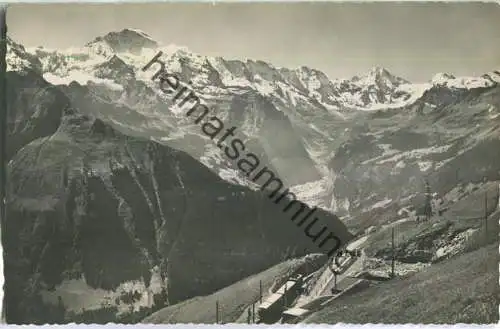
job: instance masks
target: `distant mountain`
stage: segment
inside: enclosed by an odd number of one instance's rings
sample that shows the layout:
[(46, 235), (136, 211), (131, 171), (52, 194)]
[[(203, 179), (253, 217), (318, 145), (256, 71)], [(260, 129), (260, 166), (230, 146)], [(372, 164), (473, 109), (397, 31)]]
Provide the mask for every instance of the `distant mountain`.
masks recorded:
[[(92, 309), (104, 307), (95, 296), (106, 292), (120, 296), (126, 287), (135, 286), (145, 307), (150, 307), (157, 296), (167, 289), (170, 303), (210, 293), (289, 258), (320, 251), (306, 235), (290, 219), (291, 214), (269, 200), (267, 193), (228, 183), (186, 153), (139, 136), (125, 134), (89, 113), (106, 108), (123, 114), (123, 119), (138, 122), (142, 117), (124, 106), (110, 106), (95, 101), (91, 87), (71, 83), (67, 88), (53, 87), (34, 72), (26, 70), (22, 72), (8, 72), (9, 150), (7, 218), (4, 235), (7, 319), (9, 323), (41, 323), (54, 320), (57, 313), (43, 305), (54, 295), (63, 296), (68, 311), (82, 312), (82, 308)], [(351, 237), (341, 222), (332, 214), (319, 210), (317, 214), (329, 221), (339, 236)], [(70, 292), (80, 286), (77, 301)]]
[(431, 81), (435, 85), (440, 85), (445, 86), (451, 88), (461, 89), (480, 88), (490, 87), (499, 83), (500, 81), (500, 71), (492, 71), (492, 72), (484, 74), (480, 77), (456, 77), (450, 74), (443, 73), (439, 73), (434, 76)]
[(105, 49), (109, 51), (108, 54), (119, 52), (128, 52), (138, 54), (145, 48), (150, 48), (154, 49), (158, 47), (158, 43), (155, 41), (148, 35), (140, 30), (127, 28), (119, 32), (111, 32), (102, 37), (98, 37), (85, 45), (86, 47), (97, 50), (98, 49)]
[[(296, 234), (272, 222), (281, 216), (265, 201), (255, 185), (201, 131), (151, 80), (154, 70), (144, 72), (140, 69), (160, 51), (167, 70), (176, 74), (185, 82), (191, 81), (196, 93), (228, 127), (237, 126), (236, 135), (306, 203), (340, 215), (345, 224), (355, 233), (402, 218), (419, 209), (426, 179), (443, 208), (486, 182), (500, 179), (500, 74), (498, 70), (476, 77), (455, 77), (450, 74), (438, 74), (426, 83), (414, 84), (379, 67), (352, 79), (332, 80), (320, 71), (304, 66), (296, 69), (280, 68), (259, 60), (243, 61), (197, 55), (182, 47), (160, 45), (142, 31), (126, 29), (96, 38), (81, 48), (61, 50), (27, 48), (8, 39), (9, 109), (9, 122), (10, 218), (16, 218), (10, 225), (7, 264), (15, 264), (7, 279), (20, 272), (17, 284), (31, 283), (36, 289), (60, 289), (71, 273), (83, 273), (92, 287), (118, 288), (129, 279), (165, 283), (156, 276), (161, 266), (168, 266), (169, 295), (175, 301), (211, 292), (249, 274), (277, 263), (281, 258), (305, 253), (301, 245), (292, 253)], [(92, 227), (79, 226), (84, 222), (96, 223), (102, 232), (114, 232), (111, 239), (100, 235), (98, 242), (91, 242)], [(170, 218), (165, 236), (154, 236), (154, 223), (161, 225), (164, 218)], [(218, 227), (226, 227), (231, 237), (224, 247)], [(126, 259), (111, 259), (115, 251), (123, 249)], [(100, 246), (110, 242), (110, 253), (99, 254)], [(39, 237), (36, 243), (25, 238), (32, 235)], [(53, 255), (64, 250), (70, 250), (59, 258)], [(64, 258), (56, 265), (47, 261)], [(86, 258), (86, 268), (78, 262)]]
[[(187, 152), (228, 181), (252, 186), (244, 175), (200, 132), (199, 128), (175, 108), (150, 79), (153, 72), (142, 72), (141, 68), (159, 51), (163, 51), (167, 70), (176, 73), (185, 81), (192, 81), (192, 85), (201, 99), (214, 108), (226, 124), (238, 127), (238, 134), (244, 138), (253, 151), (290, 186), (311, 204), (333, 210), (352, 208), (344, 205), (346, 201), (333, 193), (334, 181), (339, 173), (331, 170), (330, 160), (344, 143), (350, 143), (347, 132), (359, 129), (352, 126), (371, 124), (372, 117), (380, 117), (379, 111), (386, 111), (387, 122), (405, 123), (398, 120), (408, 120), (407, 113), (438, 112), (437, 108), (459, 103), (467, 108), (470, 95), (497, 88), (500, 77), (499, 71), (493, 71), (480, 77), (455, 77), (449, 74), (438, 74), (427, 83), (413, 84), (381, 67), (375, 67), (365, 74), (342, 80), (330, 80), (323, 72), (304, 66), (296, 69), (278, 68), (269, 63), (257, 60), (238, 61), (197, 55), (182, 47), (160, 45), (144, 32), (132, 28), (99, 36), (80, 49), (52, 50), (41, 48), (27, 49), (9, 39), (8, 65), (10, 70), (29, 68), (40, 73), (50, 84), (70, 86), (73, 80), (92, 89), (92, 102), (99, 104), (99, 111), (89, 106), (92, 113), (117, 129), (138, 136), (146, 137)], [(115, 111), (115, 106), (126, 107), (127, 111)], [(386, 128), (376, 127), (375, 132)]]

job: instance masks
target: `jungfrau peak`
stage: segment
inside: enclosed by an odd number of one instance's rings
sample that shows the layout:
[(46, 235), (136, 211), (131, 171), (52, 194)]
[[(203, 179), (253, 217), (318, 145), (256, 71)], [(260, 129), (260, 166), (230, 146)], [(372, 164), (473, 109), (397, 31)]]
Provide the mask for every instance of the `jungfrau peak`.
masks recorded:
[(98, 37), (91, 42), (86, 45), (87, 47), (91, 47), (97, 44), (104, 44), (110, 48), (114, 52), (130, 52), (134, 54), (139, 54), (143, 48), (153, 48), (153, 49), (158, 47), (158, 43), (152, 39), (149, 35), (139, 30), (135, 29), (128, 28), (118, 32), (110, 32), (102, 37)]

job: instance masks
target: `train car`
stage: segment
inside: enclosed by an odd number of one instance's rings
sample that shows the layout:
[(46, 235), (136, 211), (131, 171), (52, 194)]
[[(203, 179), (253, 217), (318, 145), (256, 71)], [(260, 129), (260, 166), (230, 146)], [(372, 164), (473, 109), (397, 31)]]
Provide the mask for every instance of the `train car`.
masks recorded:
[(269, 296), (262, 304), (258, 306), (258, 310), (257, 311), (262, 323), (266, 323), (269, 324), (277, 322), (281, 318), (281, 314), (287, 306), (291, 304), (291, 302), (297, 298), (300, 293), (300, 288), (301, 290), (303, 275), (299, 275), (291, 278), (274, 293)]
[(284, 323), (293, 324), (298, 322), (305, 317), (311, 313), (311, 311), (310, 310), (298, 307), (294, 307), (287, 310), (283, 312), (282, 317), (283, 324)]

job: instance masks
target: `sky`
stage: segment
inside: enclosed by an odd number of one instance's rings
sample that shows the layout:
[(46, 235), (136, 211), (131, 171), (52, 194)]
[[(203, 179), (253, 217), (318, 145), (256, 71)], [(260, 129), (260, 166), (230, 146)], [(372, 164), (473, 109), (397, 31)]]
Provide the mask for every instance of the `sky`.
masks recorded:
[(268, 61), (276, 66), (295, 68), (305, 65), (323, 71), (331, 78), (347, 78), (364, 73), (374, 66), (384, 67), (394, 74), (415, 82), (429, 81), (438, 71), (457, 75), (476, 76), (500, 68), (500, 5), (493, 3), (334, 3), (330, 2), (272, 3), (174, 3), (128, 4), (12, 4), (7, 11), (8, 30), (10, 37), (28, 47), (41, 46), (52, 48), (79, 47), (99, 36), (126, 28), (136, 28), (142, 30), (164, 45), (177, 44), (202, 55), (221, 56), (227, 59), (248, 59)]

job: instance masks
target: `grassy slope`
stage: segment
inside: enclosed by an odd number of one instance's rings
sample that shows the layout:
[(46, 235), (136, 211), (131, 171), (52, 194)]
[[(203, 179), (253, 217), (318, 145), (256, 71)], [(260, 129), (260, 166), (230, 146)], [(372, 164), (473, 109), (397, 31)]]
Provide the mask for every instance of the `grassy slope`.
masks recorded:
[[(498, 202), (498, 182), (488, 184), (455, 203), (444, 213), (443, 217), (438, 218), (434, 218), (429, 222), (422, 222), (418, 223), (414, 221), (401, 222), (388, 225), (371, 234), (368, 240), (365, 244), (365, 252), (370, 256), (372, 256), (381, 249), (388, 248), (391, 240), (391, 228), (395, 227), (396, 239), (396, 245), (404, 245), (412, 241), (420, 240), (424, 237), (429, 237), (435, 240), (447, 232), (461, 232), (470, 228), (479, 229), (474, 235), (479, 237), (482, 240), (484, 236), (484, 220), (480, 218), (464, 219), (468, 217), (479, 217), (484, 215), (484, 197), (486, 190), (488, 193), (488, 212), (490, 216), (488, 221), (489, 241), (496, 241), (496, 235), (498, 231), (498, 210), (494, 212)], [(494, 227), (494, 231), (490, 230)]]
[(167, 307), (149, 316), (141, 322), (145, 323), (203, 323), (210, 324), (215, 323), (216, 315), (215, 316), (216, 301), (219, 301), (219, 312), (221, 321), (226, 323), (231, 322), (235, 322), (241, 315), (248, 305), (256, 301), (259, 296), (259, 281), (262, 280), (263, 293), (264, 297), (268, 294), (269, 290), (276, 286), (275, 282), (281, 279), (285, 279), (299, 269), (308, 267), (311, 271), (320, 267), (326, 260), (325, 256), (315, 255), (311, 255), (300, 259), (288, 260), (260, 273), (244, 279), (211, 295), (193, 298), (178, 304)]
[[(484, 253), (478, 251), (455, 257), (404, 280), (385, 283), (367, 290), (339, 300), (336, 304), (310, 317), (307, 322), (334, 323), (339, 321), (364, 323), (371, 322), (467, 322), (474, 321), (491, 322), (497, 319), (493, 299), (496, 294), (487, 294), (488, 289), (493, 291), (496, 287), (497, 274), (495, 264), (496, 251), (488, 247), (489, 259), (484, 259)], [(246, 322), (245, 308), (258, 298), (259, 280), (262, 280), (264, 295), (272, 287), (275, 281), (285, 277), (303, 262), (287, 261), (223, 289), (209, 296), (197, 297), (163, 309), (144, 319), (143, 323), (215, 323), (215, 303), (219, 300), (221, 321), (227, 322)], [(404, 222), (396, 224), (399, 242), (419, 236), (439, 234), (439, 230), (451, 224), (453, 230), (461, 231), (467, 228), (480, 228), (469, 239), (467, 251), (472, 251), (484, 245), (483, 221), (479, 219), (471, 220), (457, 220), (451, 215), (429, 223)], [(384, 247), (390, 240), (390, 227), (386, 227), (372, 235), (366, 243), (368, 253)], [(483, 191), (479, 191), (460, 201), (452, 208), (478, 208), (482, 203)], [(498, 223), (500, 212), (497, 211), (489, 217), (488, 243), (494, 243), (498, 237)], [(483, 307), (481, 315), (473, 316), (470, 311)], [(457, 290), (453, 287), (466, 282), (470, 284)], [(488, 272), (483, 269), (488, 262)], [(451, 304), (450, 309), (446, 307)]]
[(309, 323), (335, 323), (339, 322), (356, 323), (493, 323), (498, 321), (498, 303), (500, 290), (498, 286), (498, 244), (494, 243), (487, 246), (453, 258), (436, 265), (405, 279), (386, 282), (369, 288), (356, 294), (341, 298), (334, 304), (308, 317), (304, 322)]

